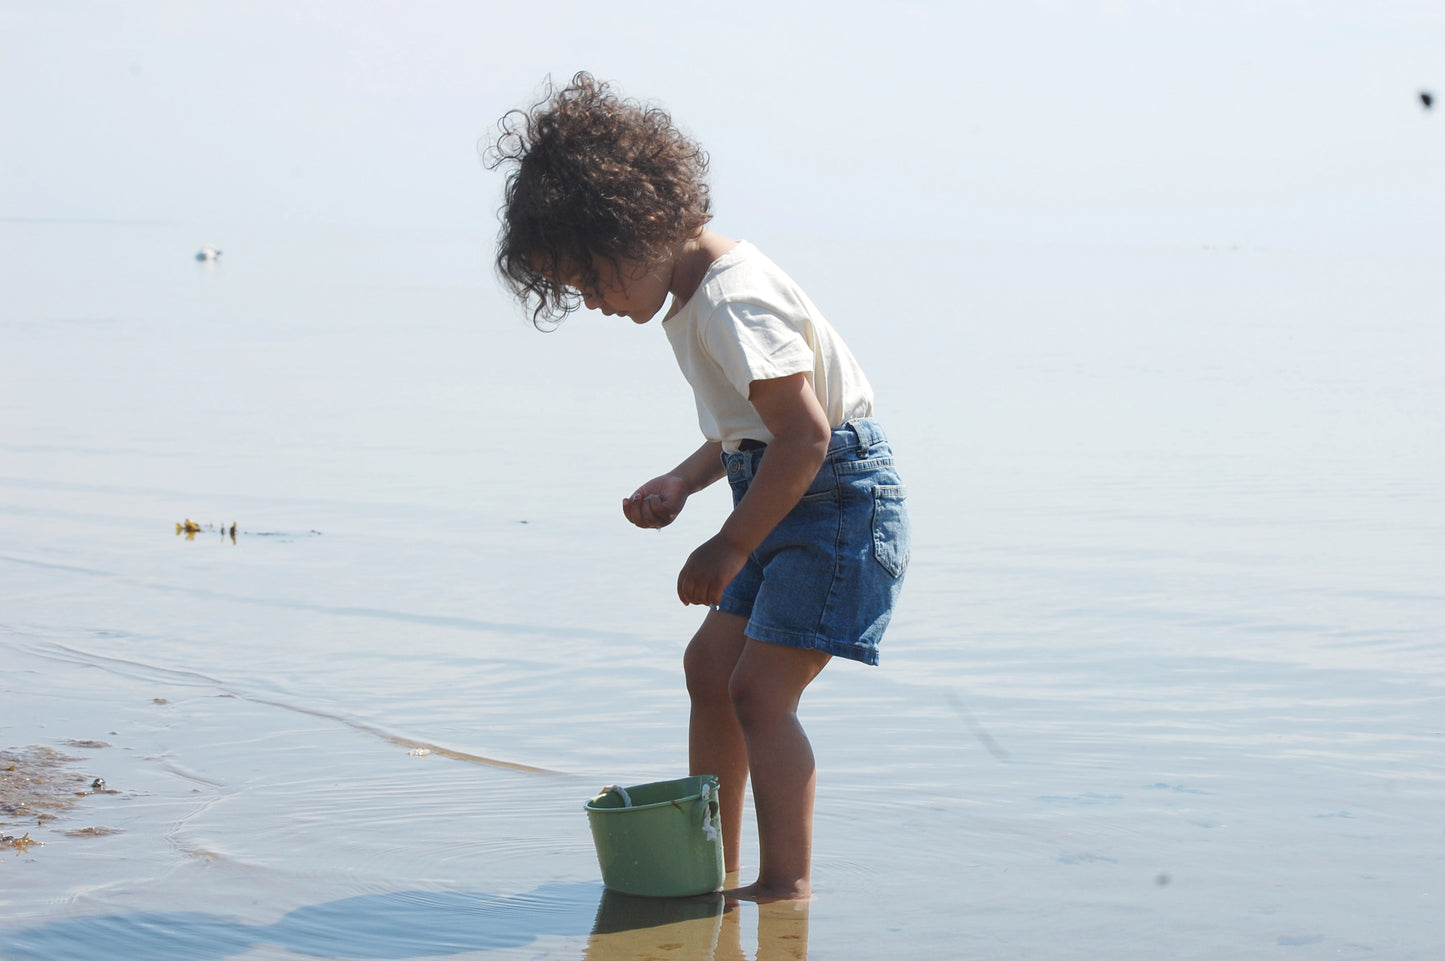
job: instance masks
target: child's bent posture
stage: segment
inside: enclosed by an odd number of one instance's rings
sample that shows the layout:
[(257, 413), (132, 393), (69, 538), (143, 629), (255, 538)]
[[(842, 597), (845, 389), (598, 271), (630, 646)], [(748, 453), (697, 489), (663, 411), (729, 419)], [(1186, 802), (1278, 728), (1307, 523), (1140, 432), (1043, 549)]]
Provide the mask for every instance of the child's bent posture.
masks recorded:
[(662, 325), (694, 393), (705, 443), (673, 469), (643, 484), (621, 503), (626, 519), (642, 528), (662, 528), (674, 520), (691, 494), (727, 476), (735, 507), (717, 534), (692, 552), (677, 579), (679, 600), (711, 607), (683, 661), (691, 700), (690, 769), (719, 776), (726, 870), (737, 872), (744, 791), (752, 776), (761, 861), (757, 881), (735, 894), (761, 900), (809, 897), (815, 768), (810, 744), (795, 714), (803, 691), (833, 655), (873, 664), (909, 560), (909, 530), (904, 495), (888, 442), (872, 415), (872, 389), (846, 346), (804, 293), (756, 248), (705, 229), (711, 218), (704, 152), (675, 128), (666, 112), (621, 98), (585, 73), (530, 112), (505, 117), (489, 162), (510, 165), (497, 261), (499, 271), (539, 321), (558, 320), (581, 305), (643, 324), (659, 314), (671, 294)]

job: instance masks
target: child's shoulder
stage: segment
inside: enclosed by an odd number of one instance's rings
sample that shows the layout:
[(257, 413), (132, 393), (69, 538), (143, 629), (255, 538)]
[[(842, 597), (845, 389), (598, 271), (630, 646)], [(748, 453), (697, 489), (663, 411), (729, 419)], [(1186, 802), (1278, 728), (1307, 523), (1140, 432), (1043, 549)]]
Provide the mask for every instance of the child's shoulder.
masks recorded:
[(705, 293), (707, 299), (716, 303), (755, 303), (764, 306), (781, 298), (790, 304), (801, 292), (791, 277), (754, 245), (745, 240), (740, 241), (713, 262), (704, 278), (700, 293)]
[(714, 261), (693, 296), (665, 324), (676, 335), (686, 328), (705, 341), (714, 336), (728, 336), (725, 331), (741, 328), (762, 329), (775, 327), (801, 331), (815, 326), (823, 321), (817, 309), (791, 277), (751, 243), (741, 241)]

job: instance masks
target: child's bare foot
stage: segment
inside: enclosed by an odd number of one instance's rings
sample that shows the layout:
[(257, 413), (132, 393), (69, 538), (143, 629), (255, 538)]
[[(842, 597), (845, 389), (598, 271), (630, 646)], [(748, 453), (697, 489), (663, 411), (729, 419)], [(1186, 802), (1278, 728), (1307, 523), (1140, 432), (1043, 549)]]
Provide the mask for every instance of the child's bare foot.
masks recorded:
[(760, 880), (749, 885), (723, 891), (724, 897), (761, 903), (810, 900), (812, 896), (809, 882), (801, 881), (777, 885), (766, 884)]

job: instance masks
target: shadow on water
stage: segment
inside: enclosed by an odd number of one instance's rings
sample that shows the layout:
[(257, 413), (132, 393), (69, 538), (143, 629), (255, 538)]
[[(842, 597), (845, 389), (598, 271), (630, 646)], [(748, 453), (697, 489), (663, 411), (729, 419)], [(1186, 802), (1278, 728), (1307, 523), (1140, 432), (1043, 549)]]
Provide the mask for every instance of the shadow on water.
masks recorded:
[[(270, 926), (252, 925), (204, 912), (134, 912), (59, 920), (0, 933), (0, 956), (30, 961), (113, 961), (118, 958), (146, 958), (152, 961), (218, 961), (266, 945), (320, 958), (400, 959), (436, 957), (525, 946), (544, 936), (588, 937), (584, 958), (588, 961), (627, 961), (660, 951), (681, 961), (744, 961), (737, 904), (725, 904), (722, 896), (674, 900), (631, 897), (604, 890), (594, 883), (544, 885), (524, 895), (497, 896), (484, 893), (415, 891), (360, 896), (299, 908)], [(758, 959), (804, 959), (807, 947), (807, 905), (784, 904), (759, 906)]]

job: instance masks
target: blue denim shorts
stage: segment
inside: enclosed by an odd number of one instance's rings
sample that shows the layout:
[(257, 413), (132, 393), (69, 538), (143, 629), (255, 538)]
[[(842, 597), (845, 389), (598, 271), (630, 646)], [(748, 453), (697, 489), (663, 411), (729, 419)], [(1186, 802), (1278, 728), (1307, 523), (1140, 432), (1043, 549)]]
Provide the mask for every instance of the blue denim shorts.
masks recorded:
[[(717, 610), (747, 618), (746, 636), (764, 642), (816, 650), (870, 664), (878, 664), (878, 645), (892, 613), (910, 558), (910, 534), (905, 490), (894, 466), (892, 451), (877, 421), (859, 418), (835, 429), (822, 467), (796, 507), (773, 530), (726, 589)], [(743, 498), (767, 450), (763, 448), (722, 454), (735, 505)]]

